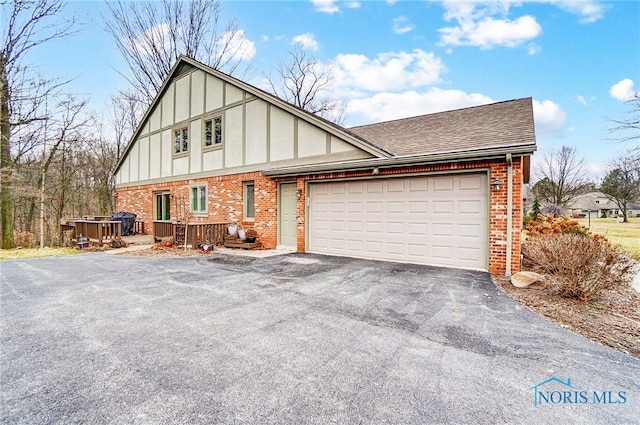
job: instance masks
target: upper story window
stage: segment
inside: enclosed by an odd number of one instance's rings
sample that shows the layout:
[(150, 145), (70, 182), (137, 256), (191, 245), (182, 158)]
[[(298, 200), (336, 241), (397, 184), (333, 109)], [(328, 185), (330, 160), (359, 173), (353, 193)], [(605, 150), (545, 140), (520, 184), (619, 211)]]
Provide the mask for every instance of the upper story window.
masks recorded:
[(188, 127), (179, 128), (174, 130), (174, 153), (178, 154), (181, 153), (188, 152), (189, 148), (189, 134)]
[(218, 116), (210, 119), (205, 120), (204, 123), (205, 134), (204, 135), (204, 142), (205, 147), (217, 146), (222, 144), (222, 116)]

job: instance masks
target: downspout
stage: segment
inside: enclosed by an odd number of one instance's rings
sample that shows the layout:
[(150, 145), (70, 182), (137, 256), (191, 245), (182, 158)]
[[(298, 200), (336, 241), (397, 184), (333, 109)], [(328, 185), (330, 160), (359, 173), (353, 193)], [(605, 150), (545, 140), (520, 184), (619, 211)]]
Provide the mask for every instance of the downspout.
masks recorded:
[(513, 202), (512, 198), (513, 194), (513, 167), (512, 156), (511, 152), (506, 154), (507, 170), (507, 228), (506, 235), (507, 239), (506, 244), (506, 267), (505, 276), (511, 276), (512, 243), (512, 230)]

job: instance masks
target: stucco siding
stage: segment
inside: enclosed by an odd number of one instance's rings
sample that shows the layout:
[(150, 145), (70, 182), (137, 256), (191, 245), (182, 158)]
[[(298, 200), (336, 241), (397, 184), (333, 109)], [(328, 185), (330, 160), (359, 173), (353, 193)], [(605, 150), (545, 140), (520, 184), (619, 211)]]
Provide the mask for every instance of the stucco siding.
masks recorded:
[(201, 120), (193, 120), (190, 125), (190, 172), (193, 173), (202, 172), (202, 137)]
[(206, 77), (206, 106), (205, 104), (206, 111), (210, 111), (221, 108), (223, 105), (223, 83), (221, 80), (214, 77), (208, 74)]
[(242, 100), (243, 98), (243, 91), (240, 89), (230, 84), (225, 84), (225, 105), (229, 105)]
[(155, 131), (159, 130), (161, 127), (161, 109), (160, 107), (156, 107), (150, 116), (149, 120), (150, 126), (149, 130), (152, 132)]
[(305, 121), (299, 120), (298, 127), (298, 157), (300, 158), (327, 154), (326, 153), (326, 132), (313, 126)]
[(272, 107), (270, 114), (271, 119), (270, 132), (270, 157), (271, 161), (285, 160), (294, 158), (294, 117), (286, 112), (278, 108)]
[(191, 116), (192, 118), (203, 113), (204, 111), (204, 105), (205, 87), (204, 83), (205, 79), (205, 75), (203, 71), (199, 70), (191, 74), (191, 100), (190, 98), (191, 106)]
[(226, 168), (235, 167), (243, 165), (242, 126), (242, 106), (236, 106), (236, 107), (228, 109), (225, 113), (224, 123), (225, 121), (225, 139), (224, 143), (225, 161)]
[(162, 154), (161, 151), (161, 133), (156, 133), (150, 136), (149, 151), (149, 178), (152, 179), (161, 177)]
[(171, 130), (166, 130), (162, 132), (161, 156), (162, 160), (161, 173), (161, 177), (166, 177), (171, 176), (172, 166), (172, 143)]
[(245, 164), (258, 164), (267, 162), (267, 106), (266, 102), (260, 100), (256, 100), (246, 104), (246, 158)]
[(179, 79), (175, 83), (175, 121), (180, 122), (188, 119), (190, 115), (189, 111), (190, 107), (190, 75), (188, 75)]
[(171, 84), (165, 93), (162, 99), (162, 127), (171, 126), (174, 122), (174, 88), (175, 84)]
[(180, 175), (184, 175), (189, 173), (189, 158), (190, 157), (186, 156), (185, 157), (181, 157), (173, 159), (173, 175), (175, 176)]
[(221, 150), (216, 150), (203, 153), (203, 171), (209, 171), (218, 170), (223, 168), (223, 150), (219, 149)]
[(149, 179), (149, 137), (144, 137), (139, 140), (139, 174), (138, 176), (139, 180), (145, 180)]

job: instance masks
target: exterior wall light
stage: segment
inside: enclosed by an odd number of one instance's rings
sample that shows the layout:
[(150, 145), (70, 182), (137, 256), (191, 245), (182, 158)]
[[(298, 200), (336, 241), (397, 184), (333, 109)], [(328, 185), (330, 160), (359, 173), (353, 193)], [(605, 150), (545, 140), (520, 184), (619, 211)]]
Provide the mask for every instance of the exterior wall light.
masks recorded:
[(495, 178), (492, 184), (493, 190), (496, 191), (496, 192), (500, 190), (500, 187), (502, 183), (500, 179), (499, 178)]
[(300, 199), (302, 194), (302, 189), (297, 189), (296, 191), (296, 195), (297, 199)]
[(375, 167), (372, 171), (372, 175), (378, 175), (380, 171), (378, 167)]

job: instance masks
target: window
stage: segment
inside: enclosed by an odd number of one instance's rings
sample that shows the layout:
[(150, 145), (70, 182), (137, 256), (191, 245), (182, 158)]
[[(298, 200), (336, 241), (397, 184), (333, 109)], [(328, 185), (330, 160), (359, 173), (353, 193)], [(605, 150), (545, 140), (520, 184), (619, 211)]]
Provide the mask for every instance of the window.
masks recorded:
[(204, 124), (205, 130), (205, 138), (204, 136), (205, 143), (205, 147), (213, 146), (217, 146), (222, 144), (222, 118), (221, 116), (206, 120)]
[(174, 130), (174, 153), (178, 154), (179, 153), (188, 152), (189, 144), (188, 126), (183, 128), (177, 129)]
[(255, 207), (254, 202), (254, 182), (245, 182), (243, 186), (243, 210), (244, 218), (248, 220), (253, 220), (254, 218)]
[(194, 213), (207, 213), (207, 185), (199, 185), (197, 186), (192, 186), (190, 192), (190, 199), (191, 211)]
[(170, 220), (170, 192), (163, 192), (161, 193), (155, 193), (155, 205), (154, 220)]

